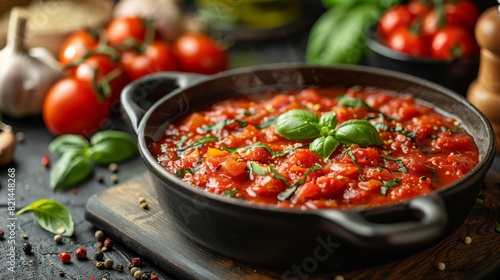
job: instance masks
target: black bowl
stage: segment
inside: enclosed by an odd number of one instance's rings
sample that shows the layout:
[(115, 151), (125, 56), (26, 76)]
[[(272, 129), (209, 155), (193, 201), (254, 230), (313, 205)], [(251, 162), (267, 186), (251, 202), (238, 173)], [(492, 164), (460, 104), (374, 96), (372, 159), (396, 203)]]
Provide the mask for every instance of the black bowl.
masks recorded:
[(467, 57), (450, 60), (439, 60), (428, 58), (421, 58), (404, 54), (393, 50), (381, 43), (379, 39), (376, 26), (372, 26), (366, 34), (365, 39), (368, 49), (365, 59), (366, 65), (387, 69), (420, 77), (435, 82), (448, 88), (456, 92), (465, 97), (469, 86), (473, 80), (477, 78), (479, 63), (479, 55), (471, 57)]
[[(385, 70), (359, 66), (318, 67), (302, 65), (276, 65), (234, 70), (213, 76), (196, 75), (184, 73), (162, 73), (138, 80), (127, 86), (122, 93), (122, 106), (125, 118), (137, 133), (140, 152), (149, 171), (161, 206), (178, 227), (187, 237), (208, 248), (239, 261), (273, 267), (290, 268), (294, 266), (304, 269), (337, 269), (370, 264), (410, 254), (443, 238), (462, 224), (475, 202), (487, 171), (491, 165), (495, 155), (495, 139), (490, 123), (476, 108), (455, 93), (439, 85), (414, 77)], [(162, 136), (167, 125), (190, 111), (222, 99), (237, 95), (251, 95), (274, 90), (299, 89), (306, 87), (331, 86), (349, 87), (355, 85), (376, 86), (412, 94), (419, 100), (433, 106), (442, 113), (456, 117), (474, 138), (479, 149), (480, 163), (469, 173), (455, 183), (426, 195), (399, 203), (368, 209), (306, 211), (297, 209), (279, 209), (273, 206), (255, 205), (209, 193), (188, 184), (163, 169), (148, 150), (148, 144)], [(141, 100), (158, 95), (164, 95), (147, 110), (140, 106)]]

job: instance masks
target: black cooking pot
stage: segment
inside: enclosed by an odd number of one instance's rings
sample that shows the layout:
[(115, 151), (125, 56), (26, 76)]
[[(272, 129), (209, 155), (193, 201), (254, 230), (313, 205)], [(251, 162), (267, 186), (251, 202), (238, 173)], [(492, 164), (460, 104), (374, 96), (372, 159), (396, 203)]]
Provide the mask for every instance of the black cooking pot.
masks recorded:
[[(135, 81), (124, 89), (121, 100), (125, 118), (138, 135), (138, 143), (141, 155), (150, 172), (160, 205), (167, 214), (164, 219), (172, 219), (180, 231), (199, 244), (236, 260), (271, 267), (287, 268), (282, 276), (311, 272), (322, 268), (332, 269), (352, 267), (385, 261), (411, 253), (439, 240), (461, 225), (473, 206), (487, 171), (491, 165), (495, 154), (495, 138), (489, 122), (478, 110), (457, 94), (441, 86), (415, 77), (379, 69), (356, 66), (319, 67), (286, 64), (233, 70), (213, 76), (207, 76), (184, 73), (161, 73)], [(168, 125), (187, 113), (219, 100), (241, 95), (250, 96), (269, 91), (297, 89), (308, 87), (350, 87), (355, 85), (365, 85), (387, 88), (398, 92), (411, 93), (419, 100), (445, 114), (457, 118), (474, 138), (479, 148), (480, 162), (473, 170), (454, 184), (426, 195), (395, 204), (368, 209), (336, 210), (316, 210), (280, 209), (272, 206), (252, 205), (240, 200), (216, 195), (187, 184), (174, 175), (166, 172), (149, 152), (147, 144), (160, 138)]]

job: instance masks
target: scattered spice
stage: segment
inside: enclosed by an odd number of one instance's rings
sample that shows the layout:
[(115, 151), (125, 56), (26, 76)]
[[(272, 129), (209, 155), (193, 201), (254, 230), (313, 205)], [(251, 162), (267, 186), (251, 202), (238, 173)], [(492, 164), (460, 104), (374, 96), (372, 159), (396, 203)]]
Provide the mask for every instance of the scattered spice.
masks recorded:
[(97, 230), (94, 235), (98, 242), (99, 241), (104, 241), (104, 232), (101, 230)]
[(0, 230), (0, 240), (4, 239), (4, 235), (6, 233), (2, 230)]
[(464, 243), (468, 245), (471, 244), (472, 240), (471, 238), (472, 237), (466, 236), (463, 241)]
[(21, 132), (18, 132), (15, 134), (15, 138), (17, 142), (21, 143), (25, 141), (25, 137), (26, 139), (25, 133)]
[(24, 243), (22, 247), (23, 252), (26, 254), (31, 254), (32, 249), (32, 245), (29, 243)]
[(103, 246), (103, 242), (97, 242), (97, 244), (96, 244), (98, 248), (102, 248)]
[(117, 264), (115, 268), (116, 271), (118, 272), (122, 272), (124, 270), (124, 266), (121, 264)]
[(48, 153), (44, 153), (42, 156), (41, 161), (41, 166), (44, 168), (49, 168), (50, 164), (50, 160), (49, 155)]
[(437, 265), (438, 270), (443, 271), (445, 270), (446, 266), (443, 262), (439, 262)]
[(136, 273), (134, 272), (137, 272), (139, 269), (136, 267), (132, 267), (130, 270), (130, 272), (132, 275)]
[(143, 272), (139, 270), (138, 270), (136, 271), (135, 271), (133, 275), (135, 279), (141, 279), (142, 275), (143, 277)]
[(119, 182), (119, 178), (117, 174), (112, 174), (110, 178), (112, 183), (115, 184), (117, 184)]
[(59, 254), (59, 259), (62, 261), (60, 262), (66, 263), (64, 264), (70, 263), (71, 259), (71, 255), (69, 253), (65, 252)]
[(59, 271), (59, 276), (61, 277), (65, 277), (65, 272), (63, 271)]
[(140, 279), (143, 280), (150, 280), (151, 278), (151, 274), (148, 272), (144, 272)]
[(27, 240), (29, 237), (27, 234), (23, 234), (21, 235), (22, 239), (23, 239)]
[(54, 241), (55, 243), (60, 244), (62, 243), (62, 236), (58, 234), (54, 235)]
[(151, 280), (159, 280), (159, 277), (157, 275), (153, 274), (152, 276), (151, 274)]
[(103, 245), (103, 246), (107, 248), (108, 249), (112, 249), (113, 245), (113, 240), (110, 238), (108, 237), (104, 240)]
[(142, 204), (140, 205), (142, 209), (147, 209), (145, 210), (149, 209), (149, 206), (147, 202), (142, 202), (144, 203), (140, 203)]
[(97, 269), (101, 270), (105, 268), (105, 265), (103, 261), (98, 261), (100, 262), (97, 262), (95, 266), (96, 266)]
[(105, 268), (110, 269), (112, 269), (114, 264), (113, 260), (108, 258), (108, 260), (107, 258), (104, 262)]
[(118, 164), (116, 163), (111, 163), (110, 165), (109, 163), (108, 169), (110, 172), (115, 173), (118, 171)]
[(146, 200), (144, 197), (139, 197), (138, 200), (139, 204), (141, 204), (147, 201)]
[(71, 192), (73, 195), (77, 195), (78, 193), (78, 189), (75, 188), (71, 190)]
[(87, 252), (85, 248), (81, 247), (75, 250), (74, 254), (76, 258), (81, 260), (87, 258)]
[(100, 174), (97, 174), (95, 177), (97, 182), (102, 183), (104, 183), (104, 176)]
[(142, 264), (142, 262), (140, 258), (138, 257), (134, 257), (136, 258), (132, 258), (131, 261), (133, 267), (140, 267)]
[(99, 250), (100, 251), (95, 252), (94, 255), (94, 259), (98, 261), (102, 261), (104, 257), (104, 256), (103, 252)]
[(336, 275), (334, 279), (335, 280), (344, 280), (344, 277), (341, 275)]

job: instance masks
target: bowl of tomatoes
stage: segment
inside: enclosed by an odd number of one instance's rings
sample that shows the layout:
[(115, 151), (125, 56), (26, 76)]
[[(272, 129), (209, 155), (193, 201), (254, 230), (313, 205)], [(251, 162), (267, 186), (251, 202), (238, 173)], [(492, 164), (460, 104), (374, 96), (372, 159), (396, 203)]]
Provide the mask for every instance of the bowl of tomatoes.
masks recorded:
[(480, 14), (480, 8), (471, 0), (460, 0), (456, 1), (444, 0), (425, 1), (421, 0), (412, 0), (406, 3), (395, 5), (384, 12), (377, 23), (368, 30), (366, 37), (366, 42), (369, 49), (366, 60), (369, 65), (411, 74), (443, 85), (464, 96), (469, 85), (477, 76), (479, 63), (479, 48), (476, 42), (474, 34), (475, 24)]

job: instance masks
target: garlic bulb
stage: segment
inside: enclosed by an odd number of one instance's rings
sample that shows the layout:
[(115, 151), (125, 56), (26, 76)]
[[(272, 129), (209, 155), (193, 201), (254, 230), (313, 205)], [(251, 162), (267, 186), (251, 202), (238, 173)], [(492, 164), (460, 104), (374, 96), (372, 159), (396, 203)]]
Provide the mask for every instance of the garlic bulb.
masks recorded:
[(0, 111), (12, 117), (22, 117), (30, 115), (40, 115), (42, 108), (43, 100), (50, 86), (58, 80), (63, 77), (62, 68), (55, 58), (47, 51), (43, 49), (37, 48), (26, 50), (23, 43), (27, 19), (26, 12), (22, 9), (17, 7), (12, 9), (10, 16), (9, 27), (7, 38), (7, 44), (0, 52)]

